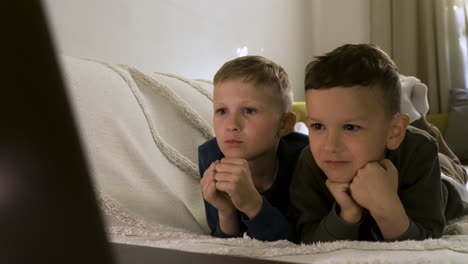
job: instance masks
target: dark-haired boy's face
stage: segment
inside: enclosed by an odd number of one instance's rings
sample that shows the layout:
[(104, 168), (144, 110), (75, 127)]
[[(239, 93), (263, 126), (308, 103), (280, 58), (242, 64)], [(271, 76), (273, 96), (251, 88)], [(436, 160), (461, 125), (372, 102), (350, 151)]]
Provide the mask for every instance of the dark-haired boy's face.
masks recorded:
[(381, 160), (384, 156), (389, 135), (391, 122), (385, 112), (382, 96), (366, 87), (359, 86), (351, 87), (337, 87), (321, 90), (306, 90), (306, 104), (308, 120), (310, 149), (318, 166), (322, 169), (331, 181), (344, 183), (352, 181), (357, 171), (369, 162)]

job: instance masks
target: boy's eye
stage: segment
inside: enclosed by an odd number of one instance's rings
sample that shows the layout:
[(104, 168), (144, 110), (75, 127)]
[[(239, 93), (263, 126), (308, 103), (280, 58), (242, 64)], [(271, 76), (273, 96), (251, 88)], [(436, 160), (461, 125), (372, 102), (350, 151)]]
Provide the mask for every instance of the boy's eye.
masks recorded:
[(247, 107), (243, 109), (243, 112), (246, 114), (254, 114), (258, 111), (254, 108)]
[(322, 124), (318, 123), (312, 123), (310, 126), (311, 129), (315, 130), (319, 130), (324, 129), (324, 126)]
[(347, 124), (345, 126), (344, 124), (344, 128), (345, 130), (354, 131), (359, 130), (361, 127), (357, 125)]
[(227, 110), (224, 108), (220, 108), (215, 111), (217, 113), (215, 114), (222, 115), (226, 114)]

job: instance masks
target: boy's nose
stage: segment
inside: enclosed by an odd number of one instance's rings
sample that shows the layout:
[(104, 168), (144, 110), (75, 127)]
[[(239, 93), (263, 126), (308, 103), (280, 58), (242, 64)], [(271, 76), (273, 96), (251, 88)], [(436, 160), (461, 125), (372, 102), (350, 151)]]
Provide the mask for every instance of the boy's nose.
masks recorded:
[(328, 133), (324, 143), (324, 150), (331, 153), (335, 153), (339, 151), (340, 146), (340, 142), (339, 135), (336, 133)]
[(240, 121), (238, 115), (234, 114), (230, 114), (226, 119), (226, 129), (229, 131), (238, 131), (240, 128)]

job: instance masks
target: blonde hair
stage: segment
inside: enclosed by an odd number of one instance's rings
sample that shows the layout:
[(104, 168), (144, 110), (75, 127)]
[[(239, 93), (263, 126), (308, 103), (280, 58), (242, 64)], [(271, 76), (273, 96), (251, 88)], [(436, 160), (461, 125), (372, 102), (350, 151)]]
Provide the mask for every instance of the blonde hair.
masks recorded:
[(261, 56), (243, 56), (245, 57), (240, 57), (227, 62), (218, 70), (214, 77), (213, 82), (215, 86), (218, 84), (228, 80), (241, 79), (247, 82), (252, 82), (256, 86), (270, 87), (279, 93), (283, 112), (292, 112), (293, 96), (292, 85), (286, 72), (281, 66), (266, 58)]

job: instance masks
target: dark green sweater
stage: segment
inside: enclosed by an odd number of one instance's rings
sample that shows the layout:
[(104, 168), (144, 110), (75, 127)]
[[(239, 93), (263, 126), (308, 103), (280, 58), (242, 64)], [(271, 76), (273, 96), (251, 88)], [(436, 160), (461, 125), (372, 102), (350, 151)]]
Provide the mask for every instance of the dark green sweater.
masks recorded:
[[(459, 197), (454, 192), (453, 188), (442, 183), (438, 158), (438, 151), (436, 141), (428, 133), (413, 127), (409, 126), (405, 137), (399, 148), (393, 151), (388, 151), (386, 158), (392, 161), (399, 173), (398, 194), (410, 220), (410, 225), (407, 231), (395, 240), (422, 240), (428, 238), (439, 238), (443, 233), (446, 221), (462, 214), (463, 210), (463, 205)], [(382, 241), (383, 238), (376, 223), (367, 210), (364, 214), (360, 222), (356, 224), (348, 224), (339, 217), (339, 206), (325, 184), (327, 177), (315, 162), (308, 145), (303, 150), (299, 158), (293, 178), (290, 191), (293, 214), (297, 222), (297, 230), (300, 235), (301, 242), (308, 243), (320, 241), (357, 240)]]

